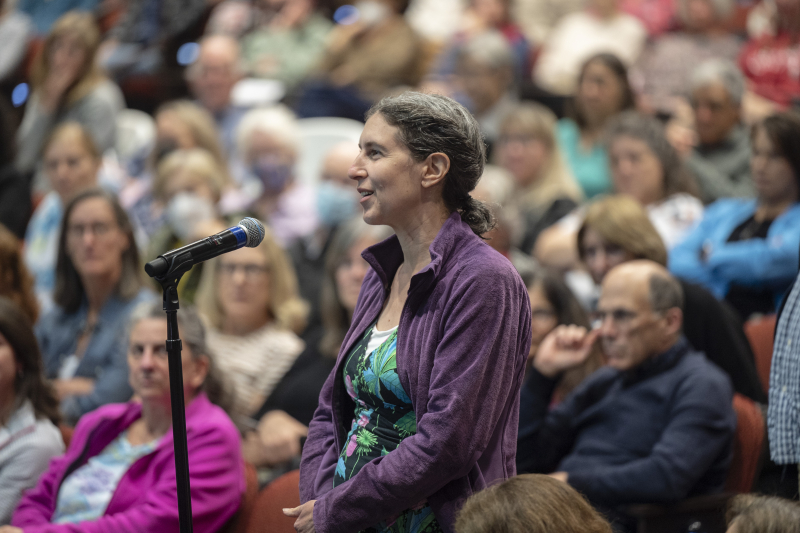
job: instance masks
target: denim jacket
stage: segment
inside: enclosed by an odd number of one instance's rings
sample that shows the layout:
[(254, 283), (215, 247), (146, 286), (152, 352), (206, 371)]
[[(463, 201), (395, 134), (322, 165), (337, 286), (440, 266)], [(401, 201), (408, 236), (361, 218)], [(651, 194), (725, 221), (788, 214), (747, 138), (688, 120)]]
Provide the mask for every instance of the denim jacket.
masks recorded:
[[(128, 381), (127, 348), (127, 323), (131, 312), (140, 302), (154, 298), (153, 293), (144, 288), (130, 300), (121, 300), (116, 294), (110, 297), (99, 314), (97, 323), (74, 376), (95, 379), (95, 388), (89, 395), (68, 397), (62, 401), (61, 410), (68, 422), (74, 423), (80, 416), (102, 405), (127, 401), (133, 393)], [(42, 353), (46, 376), (50, 379), (56, 379), (65, 359), (75, 353), (77, 342), (86, 325), (88, 304), (85, 300), (75, 313), (66, 313), (60, 306), (56, 306), (39, 320), (35, 329)]]

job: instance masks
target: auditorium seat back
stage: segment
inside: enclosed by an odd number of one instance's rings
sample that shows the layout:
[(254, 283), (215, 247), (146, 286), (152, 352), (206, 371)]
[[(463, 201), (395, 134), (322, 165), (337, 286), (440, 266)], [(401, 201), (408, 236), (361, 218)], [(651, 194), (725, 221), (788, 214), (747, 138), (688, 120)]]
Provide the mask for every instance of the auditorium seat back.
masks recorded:
[(756, 368), (764, 390), (769, 390), (769, 379), (774, 343), (774, 334), (776, 323), (776, 315), (773, 314), (749, 320), (744, 325), (744, 330), (754, 354)]
[(274, 480), (259, 493), (254, 505), (245, 533), (295, 533), (294, 524), (296, 518), (284, 516), (282, 508), (293, 508), (300, 505), (299, 484), (299, 470), (294, 470), (283, 475)]

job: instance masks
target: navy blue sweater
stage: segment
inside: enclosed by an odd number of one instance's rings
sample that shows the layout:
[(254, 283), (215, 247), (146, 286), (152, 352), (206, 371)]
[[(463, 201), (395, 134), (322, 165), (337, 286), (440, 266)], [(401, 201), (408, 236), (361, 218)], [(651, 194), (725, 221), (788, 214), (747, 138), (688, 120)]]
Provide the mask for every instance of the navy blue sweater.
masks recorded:
[(698, 352), (692, 351), (684, 337), (669, 350), (646, 361), (632, 371), (622, 372), (608, 367), (600, 369), (588, 378), (556, 408), (548, 413), (548, 406), (556, 383), (534, 370), (522, 388), (517, 463), (518, 472), (546, 473), (563, 470), (569, 474), (568, 482), (595, 503), (610, 506), (634, 503), (662, 503), (678, 501), (689, 496), (719, 492), (723, 489), (731, 457), (736, 418), (732, 405), (733, 390), (728, 376)]

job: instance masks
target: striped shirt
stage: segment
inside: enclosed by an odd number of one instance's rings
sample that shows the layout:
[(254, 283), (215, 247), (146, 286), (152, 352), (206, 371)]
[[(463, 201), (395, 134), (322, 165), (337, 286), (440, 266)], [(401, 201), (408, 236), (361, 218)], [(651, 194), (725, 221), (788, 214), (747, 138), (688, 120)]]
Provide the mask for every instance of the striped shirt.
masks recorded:
[(257, 411), (279, 382), (292, 366), (295, 360), (305, 347), (303, 341), (292, 332), (272, 324), (267, 325), (247, 335), (241, 336), (224, 334), (215, 329), (209, 329), (208, 343), (215, 356), (215, 362), (224, 374), (234, 393), (234, 402), (233, 413), (238, 417), (249, 417)]
[(787, 298), (786, 304), (777, 325), (770, 378), (768, 417), (767, 417), (771, 458), (777, 464), (800, 463), (800, 277), (799, 275)]

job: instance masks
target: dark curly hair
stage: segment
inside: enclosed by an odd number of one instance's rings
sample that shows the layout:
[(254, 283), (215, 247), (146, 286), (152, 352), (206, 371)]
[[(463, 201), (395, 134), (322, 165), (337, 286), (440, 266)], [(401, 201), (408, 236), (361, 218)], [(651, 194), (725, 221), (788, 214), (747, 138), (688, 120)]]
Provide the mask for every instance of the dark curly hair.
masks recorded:
[(378, 113), (392, 126), (398, 128), (400, 141), (410, 152), (413, 159), (419, 163), (434, 153), (444, 153), (450, 160), (450, 170), (445, 178), (442, 196), (446, 207), (451, 212), (457, 211), (476, 235), (482, 235), (495, 227), (495, 220), (488, 206), (470, 196), (481, 176), (486, 162), (486, 146), (478, 123), (468, 110), (454, 100), (445, 96), (409, 91), (393, 97), (386, 97), (374, 105), (367, 113), (366, 119)]

